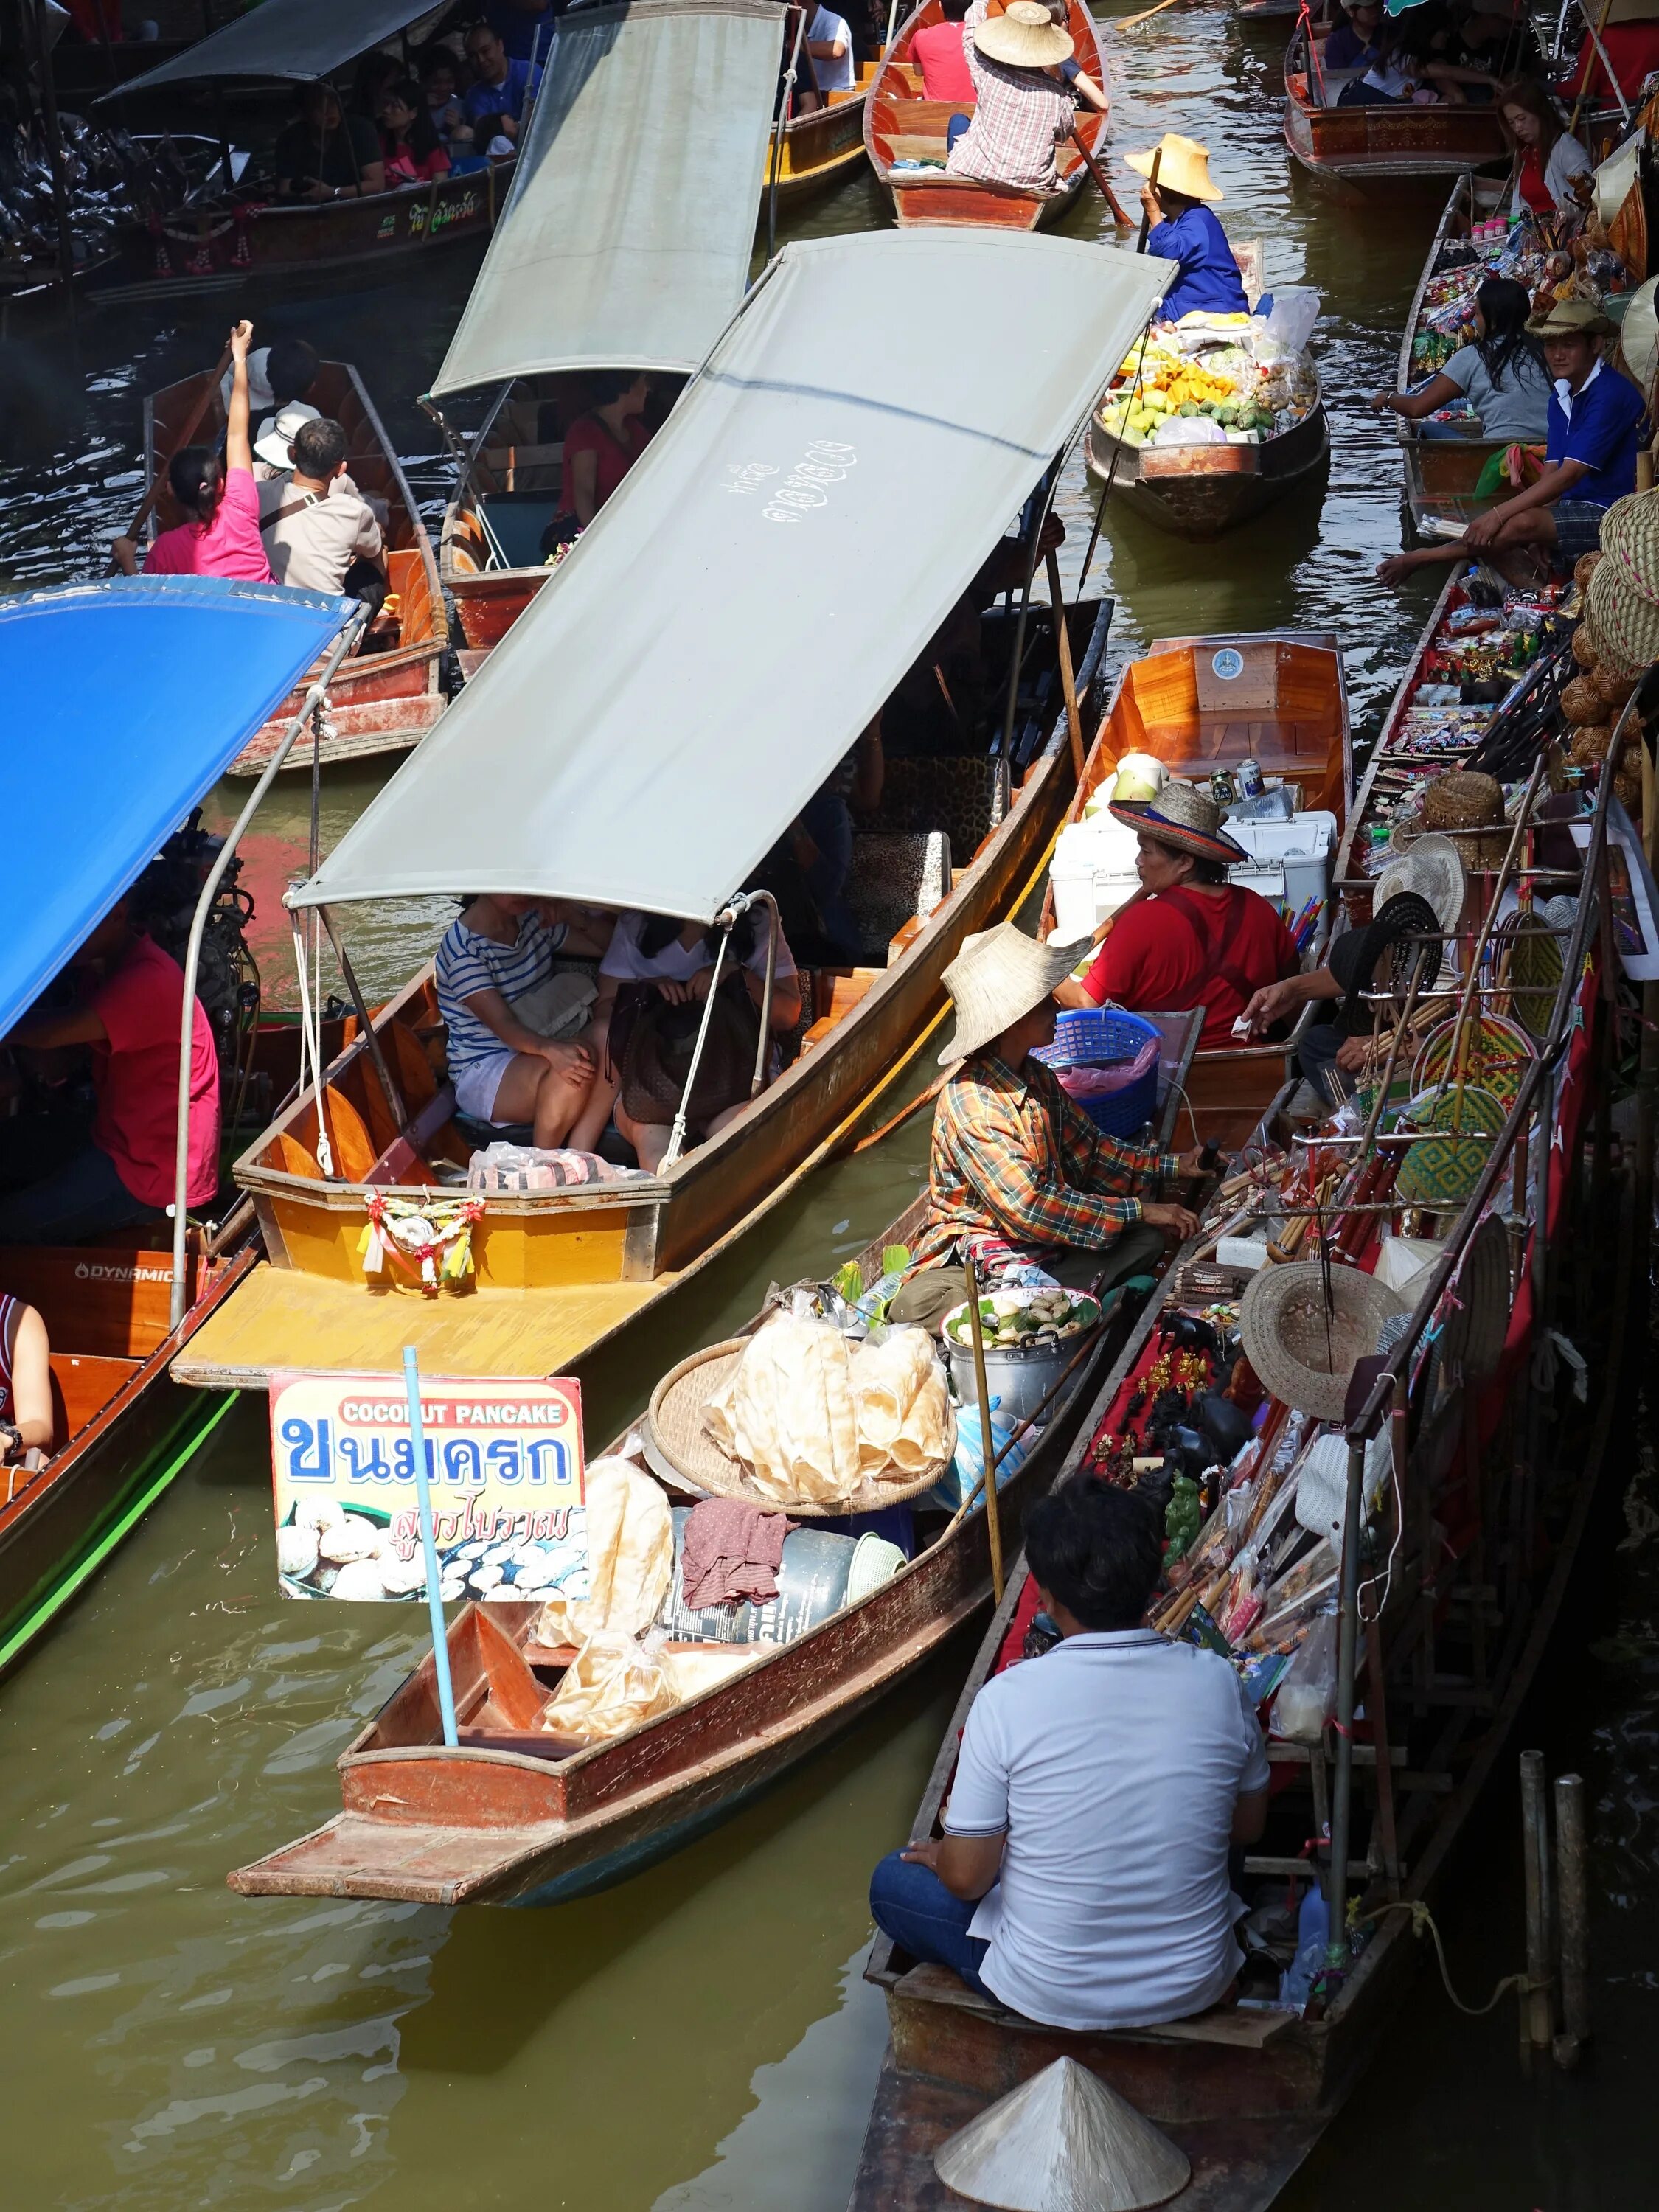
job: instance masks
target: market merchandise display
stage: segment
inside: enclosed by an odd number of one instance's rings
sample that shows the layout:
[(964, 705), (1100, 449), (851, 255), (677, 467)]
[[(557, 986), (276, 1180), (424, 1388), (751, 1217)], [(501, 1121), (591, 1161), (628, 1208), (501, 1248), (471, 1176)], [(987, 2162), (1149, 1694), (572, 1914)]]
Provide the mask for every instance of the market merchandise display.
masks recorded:
[(1103, 429), (1133, 447), (1262, 442), (1294, 427), (1319, 403), (1318, 378), (1304, 342), (1293, 349), (1261, 319), (1250, 315), (1194, 312), (1172, 325), (1159, 325), (1125, 355), (1097, 417)]
[[(1505, 229), (1489, 224), (1476, 226), (1481, 235), (1444, 242), (1424, 290), (1410, 350), (1410, 376), (1418, 384), (1437, 373), (1462, 346), (1474, 342), (1478, 331), (1474, 297), (1481, 284), (1495, 277), (1522, 283), (1538, 313), (1566, 300), (1585, 300), (1598, 307), (1632, 289), (1632, 280), (1601, 225), (1592, 222), (1570, 240), (1559, 238), (1560, 223), (1530, 216)], [(1482, 427), (1474, 404), (1462, 399), (1429, 419), (1453, 422), (1478, 436)]]

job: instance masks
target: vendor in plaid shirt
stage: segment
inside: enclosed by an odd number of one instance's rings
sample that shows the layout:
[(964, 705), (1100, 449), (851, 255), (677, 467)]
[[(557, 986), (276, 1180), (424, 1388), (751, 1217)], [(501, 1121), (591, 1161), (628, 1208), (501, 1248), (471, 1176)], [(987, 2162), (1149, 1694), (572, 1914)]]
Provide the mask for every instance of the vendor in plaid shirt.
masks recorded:
[(947, 174), (1052, 194), (1060, 188), (1054, 149), (1073, 133), (1078, 98), (1103, 112), (1109, 106), (1105, 94), (1073, 62), (1073, 41), (1063, 27), (1065, 7), (1057, 0), (1061, 22), (1038, 0), (1011, 0), (1003, 13), (991, 14), (991, 0), (974, 0), (965, 19), (964, 52), (977, 94), (974, 118), (948, 154)]
[(958, 1062), (936, 1108), (929, 1170), (929, 1215), (915, 1251), (916, 1272), (898, 1292), (890, 1317), (933, 1325), (961, 1297), (961, 1276), (944, 1265), (967, 1252), (993, 1271), (1013, 1259), (1036, 1259), (1056, 1279), (1079, 1285), (1099, 1279), (1105, 1288), (1150, 1270), (1170, 1234), (1186, 1238), (1198, 1225), (1188, 1209), (1159, 1196), (1162, 1186), (1200, 1173), (1199, 1152), (1181, 1155), (1118, 1141), (1099, 1132), (1033, 1052), (1053, 1042), (1058, 1007), (1052, 994), (1073, 966), (1079, 948), (1042, 947), (1010, 922), (968, 939), (944, 977), (957, 1012), (956, 1032), (939, 1056), (943, 1065)]

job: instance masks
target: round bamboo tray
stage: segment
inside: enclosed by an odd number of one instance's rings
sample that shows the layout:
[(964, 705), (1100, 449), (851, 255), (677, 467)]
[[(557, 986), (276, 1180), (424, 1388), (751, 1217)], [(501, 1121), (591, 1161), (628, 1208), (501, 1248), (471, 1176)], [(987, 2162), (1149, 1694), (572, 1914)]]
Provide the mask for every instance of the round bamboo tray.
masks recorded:
[(874, 1512), (913, 1499), (937, 1484), (950, 1465), (956, 1444), (955, 1412), (947, 1403), (950, 1452), (921, 1475), (876, 1480), (866, 1476), (846, 1498), (832, 1504), (780, 1498), (757, 1486), (743, 1463), (726, 1454), (708, 1433), (702, 1417), (707, 1401), (729, 1378), (750, 1340), (736, 1338), (706, 1348), (678, 1364), (660, 1380), (652, 1395), (647, 1415), (647, 1443), (682, 1483), (707, 1495), (737, 1498), (769, 1512), (784, 1512), (799, 1518), (834, 1518)]
[[(1463, 1072), (1466, 1080), (1492, 1092), (1507, 1109), (1514, 1103), (1526, 1066), (1536, 1056), (1533, 1039), (1520, 1024), (1505, 1016), (1488, 1012), (1469, 1018)], [(1420, 1048), (1412, 1076), (1414, 1093), (1431, 1090), (1444, 1076), (1460, 1025), (1453, 1017), (1431, 1030)]]

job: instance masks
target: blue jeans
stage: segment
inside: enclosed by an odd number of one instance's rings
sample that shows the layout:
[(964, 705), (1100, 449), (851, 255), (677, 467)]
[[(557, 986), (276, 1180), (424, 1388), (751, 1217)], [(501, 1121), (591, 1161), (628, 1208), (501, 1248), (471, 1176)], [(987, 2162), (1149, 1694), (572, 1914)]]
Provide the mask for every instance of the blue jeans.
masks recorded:
[(46, 1178), (0, 1197), (0, 1245), (61, 1245), (141, 1223), (148, 1224), (167, 1218), (164, 1212), (139, 1201), (124, 1185), (111, 1157), (90, 1141)]
[(971, 1990), (989, 1996), (979, 1973), (989, 1945), (967, 1933), (977, 1904), (957, 1899), (927, 1866), (906, 1861), (896, 1851), (882, 1859), (872, 1875), (869, 1907), (877, 1925), (916, 1961), (941, 1965), (957, 1974)]

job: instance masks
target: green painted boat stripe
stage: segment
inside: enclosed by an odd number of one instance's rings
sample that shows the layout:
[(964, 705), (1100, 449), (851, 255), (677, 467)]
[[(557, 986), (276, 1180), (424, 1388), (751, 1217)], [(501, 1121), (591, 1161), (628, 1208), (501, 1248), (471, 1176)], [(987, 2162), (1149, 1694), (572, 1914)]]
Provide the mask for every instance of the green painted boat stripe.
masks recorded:
[(164, 1468), (146, 1482), (141, 1471), (142, 1491), (0, 1647), (0, 1671), (57, 1615), (170, 1485), (228, 1413), (240, 1393), (233, 1390), (227, 1394)]

